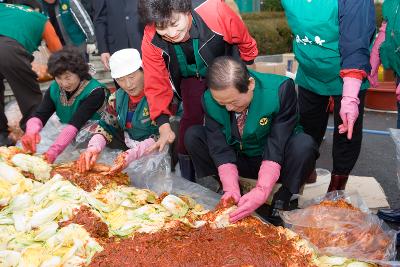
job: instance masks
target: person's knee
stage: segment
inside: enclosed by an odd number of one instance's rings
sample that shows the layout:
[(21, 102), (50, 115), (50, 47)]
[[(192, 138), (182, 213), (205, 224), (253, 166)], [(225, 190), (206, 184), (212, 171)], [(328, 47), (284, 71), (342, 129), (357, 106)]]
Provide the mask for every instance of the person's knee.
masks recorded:
[(186, 148), (190, 155), (194, 150), (199, 148), (200, 147), (205, 145), (201, 143), (203, 143), (205, 139), (205, 131), (204, 126), (199, 125), (195, 125), (187, 129), (184, 138), (184, 143)]
[(318, 147), (315, 141), (310, 135), (304, 133), (300, 133), (293, 137), (291, 144), (290, 150), (293, 154), (294, 158), (298, 159), (302, 159), (303, 162), (310, 161), (315, 161), (318, 157), (319, 156)]

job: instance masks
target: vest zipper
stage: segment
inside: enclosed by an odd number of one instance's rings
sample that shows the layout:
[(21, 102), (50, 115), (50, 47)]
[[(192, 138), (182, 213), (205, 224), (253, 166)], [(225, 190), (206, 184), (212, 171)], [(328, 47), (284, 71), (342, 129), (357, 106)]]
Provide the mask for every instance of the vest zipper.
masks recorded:
[(200, 51), (209, 41), (215, 37), (215, 35), (214, 33), (211, 37), (211, 38), (208, 39), (198, 50), (199, 55), (202, 59), (207, 67), (208, 67), (208, 64), (207, 63), (202, 56), (200, 52)]
[(168, 61), (167, 68), (169, 76), (169, 80), (173, 91), (174, 92), (174, 96), (175, 94), (179, 100), (182, 100), (182, 98), (178, 93), (175, 87), (171, 76), (170, 67), (170, 56), (165, 50), (161, 50), (168, 56)]

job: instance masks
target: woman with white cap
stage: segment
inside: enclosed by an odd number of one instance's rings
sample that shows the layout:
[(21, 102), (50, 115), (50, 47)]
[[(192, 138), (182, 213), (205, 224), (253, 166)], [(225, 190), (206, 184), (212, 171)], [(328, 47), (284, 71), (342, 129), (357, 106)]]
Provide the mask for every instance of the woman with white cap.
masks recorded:
[(82, 153), (78, 161), (78, 171), (83, 172), (91, 169), (104, 147), (122, 130), (125, 135), (125, 142), (129, 149), (118, 156), (111, 171), (116, 172), (125, 168), (131, 162), (141, 157), (146, 154), (146, 149), (155, 143), (155, 136), (158, 135), (158, 128), (151, 120), (147, 101), (144, 95), (144, 76), (142, 68), (142, 61), (139, 52), (135, 49), (123, 49), (114, 53), (110, 58), (109, 64), (111, 71), (111, 75), (116, 81), (120, 87), (116, 92), (110, 95), (104, 115), (100, 121), (96, 133), (89, 142), (87, 150)]

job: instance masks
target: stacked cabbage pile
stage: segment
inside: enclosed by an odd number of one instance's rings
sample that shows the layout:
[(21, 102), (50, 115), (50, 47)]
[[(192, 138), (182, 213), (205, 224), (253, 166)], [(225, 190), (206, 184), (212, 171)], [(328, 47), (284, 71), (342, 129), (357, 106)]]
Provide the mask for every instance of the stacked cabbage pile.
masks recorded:
[[(138, 232), (151, 233), (170, 226), (178, 220), (192, 226), (197, 226), (196, 220), (206, 211), (189, 198), (181, 198), (171, 195), (165, 196), (161, 201), (155, 193), (148, 190), (142, 190), (131, 187), (121, 186), (110, 188), (101, 188), (92, 192), (87, 192), (64, 179), (58, 174), (50, 178), (51, 167), (39, 157), (32, 156), (0, 148), (0, 199), (2, 208), (0, 212), (0, 266), (80, 266), (88, 264), (95, 253), (102, 250), (102, 246), (81, 226), (73, 223), (61, 228), (58, 223), (71, 219), (80, 207), (85, 205), (108, 226), (110, 236), (126, 237)], [(25, 177), (22, 173), (34, 175), (34, 180)]]

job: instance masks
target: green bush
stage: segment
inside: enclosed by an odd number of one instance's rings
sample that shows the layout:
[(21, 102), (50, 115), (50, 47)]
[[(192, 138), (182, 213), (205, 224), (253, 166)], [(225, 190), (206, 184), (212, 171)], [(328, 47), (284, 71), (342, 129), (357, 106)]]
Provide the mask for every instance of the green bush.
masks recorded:
[(375, 4), (376, 20), (377, 27), (379, 28), (381, 24), (383, 19), (382, 10), (382, 4), (376, 3), (378, 4)]
[(284, 12), (280, 11), (281, 12), (271, 11), (269, 12), (261, 12), (247, 13), (241, 14), (242, 18), (246, 21), (251, 20), (260, 20), (276, 18), (283, 18), (285, 17)]
[(264, 11), (283, 11), (283, 6), (282, 8), (281, 1), (279, 0), (264, 0), (262, 5), (261, 6), (261, 10)]
[(260, 12), (258, 13), (247, 14), (243, 15), (243, 19), (247, 26), (251, 35), (256, 39), (259, 51), (259, 55), (268, 55), (286, 53), (292, 51), (292, 39), (291, 32), (289, 28), (285, 17), (283, 12)]

